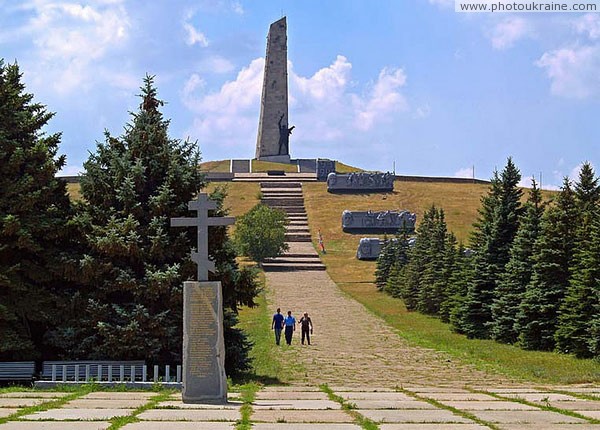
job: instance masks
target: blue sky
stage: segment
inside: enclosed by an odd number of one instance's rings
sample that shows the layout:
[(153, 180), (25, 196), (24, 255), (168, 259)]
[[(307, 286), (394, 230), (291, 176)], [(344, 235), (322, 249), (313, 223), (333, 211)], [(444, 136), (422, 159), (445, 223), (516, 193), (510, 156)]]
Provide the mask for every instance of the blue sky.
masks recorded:
[(266, 39), (269, 24), (285, 14), (288, 20), (288, 46), (290, 101), (290, 124), (295, 126), (290, 149), (292, 157), (327, 157), (368, 169), (391, 170), (395, 160), (396, 173), (441, 176), (470, 176), (473, 165), (478, 178), (488, 178), (512, 156), (525, 177), (542, 173), (544, 186), (559, 185), (565, 175), (573, 176), (585, 159), (600, 167), (600, 14), (455, 14), (453, 0), (295, 0), (165, 0), (144, 2), (131, 0), (0, 0), (0, 55), (8, 62), (19, 61), (28, 91), (57, 114), (48, 130), (63, 132), (61, 150), (69, 158), (65, 174), (78, 171), (106, 129), (118, 136), (129, 119), (128, 112), (137, 110), (139, 88), (146, 73), (156, 75), (159, 97), (168, 102), (163, 111), (171, 121), (170, 136), (198, 141), (204, 160), (253, 157), (255, 147)]

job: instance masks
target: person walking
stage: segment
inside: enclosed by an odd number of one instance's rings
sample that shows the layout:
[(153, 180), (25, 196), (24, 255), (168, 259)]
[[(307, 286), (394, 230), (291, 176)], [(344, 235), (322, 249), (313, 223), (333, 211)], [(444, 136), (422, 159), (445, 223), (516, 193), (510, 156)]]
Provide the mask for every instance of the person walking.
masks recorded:
[(281, 333), (284, 326), (284, 317), (281, 313), (281, 309), (277, 307), (277, 312), (273, 315), (272, 324), (272, 330), (274, 330), (275, 336), (275, 340), (277, 345), (281, 345), (280, 344)]
[(287, 316), (284, 321), (285, 327), (285, 337), (287, 345), (291, 345), (293, 333), (295, 331), (296, 319), (292, 316), (292, 312), (288, 310), (287, 315)]
[(310, 336), (313, 332), (313, 327), (312, 322), (310, 317), (309, 317), (307, 312), (305, 312), (301, 318), (298, 323), (301, 324), (301, 328), (302, 338), (301, 342), (304, 346), (305, 339), (305, 337), (309, 346), (310, 344)]

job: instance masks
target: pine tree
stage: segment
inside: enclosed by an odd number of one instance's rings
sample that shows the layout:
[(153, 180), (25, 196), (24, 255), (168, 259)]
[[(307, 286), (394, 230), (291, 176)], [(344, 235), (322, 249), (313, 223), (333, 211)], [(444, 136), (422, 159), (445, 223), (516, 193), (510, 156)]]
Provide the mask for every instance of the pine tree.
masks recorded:
[[(73, 302), (80, 312), (76, 318), (56, 333), (55, 342), (69, 346), (73, 358), (112, 359), (144, 359), (160, 363), (181, 361), (182, 327), (182, 281), (195, 278), (196, 267), (189, 257), (190, 249), (196, 246), (194, 229), (171, 229), (169, 219), (176, 216), (191, 216), (186, 205), (204, 185), (204, 179), (198, 170), (199, 154), (195, 143), (173, 139), (168, 136), (169, 121), (159, 112), (163, 102), (158, 99), (152, 76), (147, 76), (141, 89), (141, 103), (121, 137), (113, 137), (106, 131), (104, 143), (98, 143), (97, 149), (84, 165), (86, 172), (80, 184), (85, 202), (76, 218), (85, 239), (86, 251), (80, 261), (81, 288), (73, 292)], [(209, 228), (209, 254), (214, 258), (217, 270), (214, 278), (222, 281), (225, 312), (233, 312), (233, 316), (225, 319), (234, 324), (238, 304), (252, 304), (257, 289), (252, 273), (238, 270), (233, 245), (228, 241), (225, 227)], [(223, 214), (224, 190), (218, 190), (210, 196), (217, 200), (219, 208), (213, 215)]]
[(409, 260), (408, 256), (409, 252), (408, 237), (405, 231), (401, 231), (390, 242), (387, 253), (391, 256), (388, 258), (391, 262), (386, 281), (385, 279), (384, 291), (392, 296), (397, 298), (401, 297), (402, 286), (404, 282), (404, 272)]
[(517, 341), (518, 331), (516, 327), (517, 316), (524, 292), (531, 279), (533, 261), (534, 245), (539, 236), (541, 219), (544, 211), (541, 194), (534, 179), (532, 179), (532, 188), (529, 195), (510, 253), (510, 259), (495, 291), (495, 296), (491, 308), (492, 313), (491, 334), (492, 338), (498, 341), (506, 343), (513, 343)]
[(388, 282), (392, 268), (395, 262), (395, 246), (394, 241), (385, 237), (379, 254), (376, 262), (375, 279), (375, 283), (379, 291), (384, 290)]
[(518, 228), (518, 221), (522, 211), (520, 200), (522, 192), (517, 186), (522, 176), (510, 157), (500, 176), (495, 171), (489, 193), (482, 198), (482, 206), (479, 211), (479, 218), (475, 226), (475, 232), (472, 238), (475, 253), (474, 258), (474, 265), (473, 280), (468, 289), (467, 295), (458, 314), (460, 323), (456, 330), (464, 333), (471, 338), (488, 338), (490, 334), (490, 324), (492, 320), (491, 305), (498, 280), (508, 262), (510, 249)]
[(443, 258), (443, 265), (442, 278), (444, 287), (441, 292), (440, 305), (438, 313), (442, 321), (449, 322), (452, 309), (456, 306), (455, 299), (458, 292), (457, 285), (453, 277), (456, 272), (460, 270), (460, 260), (463, 256), (464, 250), (462, 245), (458, 245), (458, 241), (453, 233), (448, 233), (445, 242), (445, 246)]
[(53, 116), (43, 105), (33, 102), (33, 95), (25, 92), (25, 87), (17, 64), (7, 65), (0, 59), (0, 360), (25, 360), (37, 358), (51, 358), (54, 353), (44, 342), (45, 335), (57, 322), (60, 315), (57, 310), (66, 270), (72, 231), (69, 222), (72, 216), (72, 209), (67, 195), (65, 182), (55, 177), (58, 170), (65, 165), (65, 155), (58, 155), (59, 133), (47, 135), (42, 131)]
[(473, 280), (473, 260), (472, 251), (465, 249), (461, 242), (456, 251), (456, 256), (453, 269), (450, 275), (446, 296), (448, 296), (442, 306), (440, 313), (442, 320), (450, 323), (455, 331), (460, 332), (460, 318), (462, 317), (461, 312), (467, 296), (468, 288), (471, 284)]
[(580, 357), (588, 357), (592, 355), (590, 346), (595, 340), (591, 338), (592, 320), (599, 305), (600, 283), (600, 249), (596, 234), (596, 221), (599, 216), (600, 189), (592, 167), (589, 163), (584, 163), (580, 172), (578, 182), (575, 187), (575, 197), (577, 209), (579, 213), (576, 234), (576, 248), (571, 275), (570, 283), (563, 303), (560, 310), (559, 323), (555, 336), (557, 349), (563, 352), (573, 353)]
[(532, 257), (533, 269), (530, 282), (526, 287), (517, 315), (515, 329), (518, 333), (518, 343), (523, 349), (553, 350), (555, 345), (554, 336), (558, 321), (558, 310), (569, 284), (570, 270), (573, 259), (577, 213), (574, 195), (569, 180), (565, 178), (562, 189), (555, 202), (544, 213), (540, 227), (540, 234), (534, 246), (534, 252)]

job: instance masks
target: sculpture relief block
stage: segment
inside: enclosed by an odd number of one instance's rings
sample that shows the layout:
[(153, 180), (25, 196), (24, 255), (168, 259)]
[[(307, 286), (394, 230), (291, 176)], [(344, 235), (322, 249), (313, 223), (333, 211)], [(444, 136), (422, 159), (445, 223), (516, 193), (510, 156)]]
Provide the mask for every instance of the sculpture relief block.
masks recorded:
[(351, 173), (329, 173), (327, 180), (328, 192), (389, 192), (393, 191), (394, 183), (394, 176), (392, 173), (368, 172), (355, 172)]
[(358, 233), (362, 232), (381, 233), (395, 233), (399, 231), (413, 232), (415, 230), (416, 218), (416, 214), (404, 210), (398, 211), (354, 211), (344, 210), (342, 214), (342, 228), (344, 232), (353, 232)]

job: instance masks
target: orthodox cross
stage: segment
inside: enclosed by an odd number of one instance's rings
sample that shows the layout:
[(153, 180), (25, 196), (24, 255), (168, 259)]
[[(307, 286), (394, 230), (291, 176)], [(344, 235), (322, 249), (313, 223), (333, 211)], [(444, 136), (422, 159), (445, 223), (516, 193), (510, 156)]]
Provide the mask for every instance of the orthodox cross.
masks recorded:
[(208, 252), (208, 226), (221, 226), (233, 224), (235, 221), (235, 217), (209, 217), (207, 211), (217, 209), (217, 203), (209, 199), (206, 193), (200, 193), (196, 200), (188, 201), (188, 210), (197, 211), (197, 217), (193, 218), (171, 218), (171, 227), (197, 227), (197, 252), (192, 252), (191, 259), (198, 265), (198, 281), (208, 281), (208, 271), (215, 273), (215, 263), (209, 259)]

